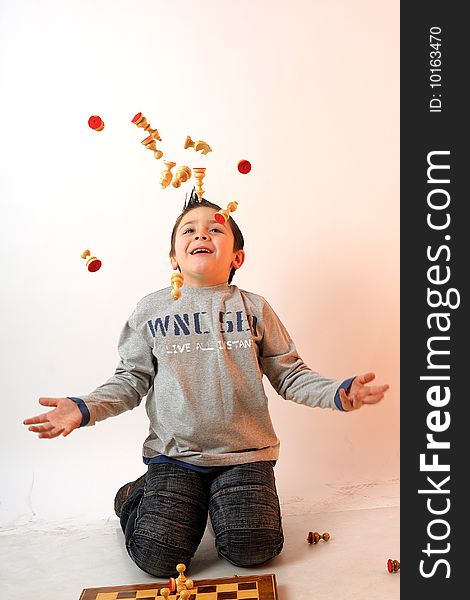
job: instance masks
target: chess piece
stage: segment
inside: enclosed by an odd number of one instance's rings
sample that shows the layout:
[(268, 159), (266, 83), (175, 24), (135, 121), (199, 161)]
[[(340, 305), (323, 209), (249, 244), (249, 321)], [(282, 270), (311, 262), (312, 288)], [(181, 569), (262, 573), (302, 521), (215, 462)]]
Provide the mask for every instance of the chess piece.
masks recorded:
[(184, 183), (190, 179), (192, 173), (189, 167), (183, 165), (183, 166), (178, 167), (172, 182), (173, 187), (178, 188), (181, 186), (181, 183)]
[(149, 135), (159, 141), (162, 141), (157, 129), (152, 129), (145, 118), (140, 111), (134, 117), (131, 122), (137, 125), (137, 126), (142, 128), (149, 133)]
[(163, 596), (164, 600), (168, 600), (168, 598), (170, 594), (173, 590), (171, 591), (169, 588), (165, 587), (160, 589), (160, 595)]
[(198, 198), (198, 200), (201, 204), (203, 197), (203, 195), (205, 191), (202, 187), (202, 182), (205, 176), (205, 173), (206, 169), (204, 168), (193, 168), (193, 173), (194, 177), (196, 180), (195, 192)]
[(88, 269), (88, 271), (93, 272), (99, 270), (102, 264), (101, 260), (100, 260), (94, 256), (91, 256), (90, 250), (86, 249), (81, 253), (81, 257), (86, 260), (86, 265)]
[(387, 564), (387, 568), (389, 573), (398, 572), (400, 569), (400, 562), (396, 560), (388, 559)]
[(88, 124), (90, 128), (98, 132), (103, 130), (105, 126), (105, 125), (102, 119), (97, 115), (92, 115), (88, 120)]
[(238, 171), (243, 174), (248, 174), (251, 170), (251, 163), (247, 160), (243, 159), (238, 162)]
[(158, 149), (157, 148), (155, 139), (150, 135), (141, 142), (146, 148), (153, 151), (154, 153), (154, 158), (159, 159), (163, 156), (163, 152)]
[[(172, 288), (171, 295), (174, 300), (177, 300), (182, 295), (180, 288), (183, 286), (184, 278), (183, 274), (176, 271), (171, 274), (171, 282)], [(181, 565), (177, 565), (177, 567), (179, 566)], [(178, 580), (176, 583), (178, 584)]]
[(184, 149), (189, 149), (187, 148), (193, 147), (196, 152), (200, 150), (202, 151), (201, 153), (205, 155), (210, 152), (212, 151), (212, 150), (208, 143), (204, 141), (201, 140), (193, 141), (190, 136), (187, 136), (184, 145)]
[(308, 534), (307, 540), (309, 544), (313, 544), (312, 543), (316, 544), (322, 539), (327, 542), (330, 538), (330, 534), (327, 532), (320, 534), (317, 532), (313, 532), (309, 531)]
[(214, 218), (217, 222), (221, 224), (225, 224), (229, 218), (230, 214), (230, 212), (234, 212), (237, 209), (238, 203), (235, 201), (228, 203), (226, 211), (222, 209), (216, 213)]
[(175, 162), (169, 161), (164, 161), (165, 167), (161, 174), (160, 182), (162, 186), (162, 188), (166, 188), (171, 182), (173, 177), (173, 172), (172, 174), (171, 170), (176, 164)]

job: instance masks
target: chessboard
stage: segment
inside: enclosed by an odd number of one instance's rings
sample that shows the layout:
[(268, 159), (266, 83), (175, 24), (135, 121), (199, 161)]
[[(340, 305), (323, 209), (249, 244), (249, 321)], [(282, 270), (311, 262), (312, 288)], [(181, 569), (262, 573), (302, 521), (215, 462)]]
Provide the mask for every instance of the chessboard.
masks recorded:
[[(189, 590), (190, 594), (189, 600), (278, 600), (275, 574), (264, 574), (249, 576), (239, 576), (198, 580), (194, 580), (194, 587)], [(83, 589), (79, 600), (155, 600), (158, 596), (161, 600), (160, 589), (168, 587), (168, 583), (137, 584), (89, 588)], [(179, 597), (175, 590), (168, 596), (168, 600), (175, 600)]]

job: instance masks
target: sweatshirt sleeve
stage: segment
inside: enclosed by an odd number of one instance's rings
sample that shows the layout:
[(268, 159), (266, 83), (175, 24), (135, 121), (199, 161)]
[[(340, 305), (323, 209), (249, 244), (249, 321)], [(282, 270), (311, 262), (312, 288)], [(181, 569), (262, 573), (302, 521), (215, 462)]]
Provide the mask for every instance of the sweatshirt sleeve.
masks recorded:
[(96, 421), (100, 421), (134, 408), (139, 405), (142, 399), (148, 392), (153, 384), (156, 371), (156, 359), (152, 352), (152, 348), (137, 329), (135, 315), (135, 311), (123, 328), (119, 337), (118, 350), (120, 359), (116, 369), (114, 375), (88, 395), (78, 397), (85, 403), (90, 415), (89, 425), (94, 425)]
[(260, 360), (261, 368), (273, 387), (284, 399), (314, 407), (339, 409), (335, 402), (335, 395), (343, 380), (334, 380), (326, 377), (314, 371), (304, 363), (286, 329), (270, 305), (266, 302), (263, 308), (262, 329), (262, 338), (260, 342)]

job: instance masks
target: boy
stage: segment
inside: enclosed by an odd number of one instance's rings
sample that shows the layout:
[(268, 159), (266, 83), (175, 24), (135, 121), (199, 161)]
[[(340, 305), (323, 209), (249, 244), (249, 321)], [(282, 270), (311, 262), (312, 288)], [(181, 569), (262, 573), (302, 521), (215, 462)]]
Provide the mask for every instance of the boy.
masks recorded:
[(143, 458), (149, 469), (145, 475), (119, 489), (115, 499), (115, 510), (120, 519), (129, 555), (141, 569), (157, 577), (174, 576), (176, 563), (189, 564), (201, 540), (209, 514), (219, 555), (237, 566), (260, 565), (276, 556), (283, 547), (281, 516), (273, 469), (280, 447), (270, 419), (262, 378), (264, 373), (278, 393), (285, 398), (304, 404), (348, 411), (381, 401), (389, 385), (369, 386), (375, 376), (372, 372), (343, 382), (331, 380), (312, 371), (300, 358), (288, 333), (265, 299), (230, 284), (235, 272), (244, 263), (243, 237), (232, 216), (222, 225), (213, 218), (220, 207), (205, 200), (200, 203), (193, 194), (177, 220), (172, 233), (170, 257), (172, 267), (185, 275), (181, 298), (173, 301), (169, 287), (148, 295), (139, 302), (122, 331), (119, 342), (120, 361), (114, 376), (87, 396), (79, 398), (39, 398), (39, 403), (55, 409), (24, 421), (41, 439), (70, 434), (73, 430), (136, 407), (144, 396), (150, 423), (149, 434), (143, 445)]

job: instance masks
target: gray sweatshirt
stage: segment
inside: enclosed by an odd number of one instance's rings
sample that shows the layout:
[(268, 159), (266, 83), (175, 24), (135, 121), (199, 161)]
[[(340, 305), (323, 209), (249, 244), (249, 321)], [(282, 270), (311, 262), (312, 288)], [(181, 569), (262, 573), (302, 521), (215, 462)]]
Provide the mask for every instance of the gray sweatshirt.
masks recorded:
[(138, 406), (145, 395), (149, 426), (149, 433), (143, 445), (143, 456), (147, 459), (163, 455), (196, 465), (208, 467), (230, 465), (263, 460), (277, 460), (279, 452), (279, 441), (273, 428), (262, 378), (266, 375), (273, 387), (283, 398), (313, 407), (335, 408), (334, 396), (342, 381), (329, 379), (313, 371), (302, 361), (287, 331), (264, 297), (240, 289), (234, 285), (222, 284), (205, 288), (181, 287), (182, 295), (177, 301), (171, 299), (171, 287), (147, 295), (138, 304), (122, 330), (119, 341), (120, 360), (113, 376), (89, 395), (81, 397), (90, 412), (90, 425)]

